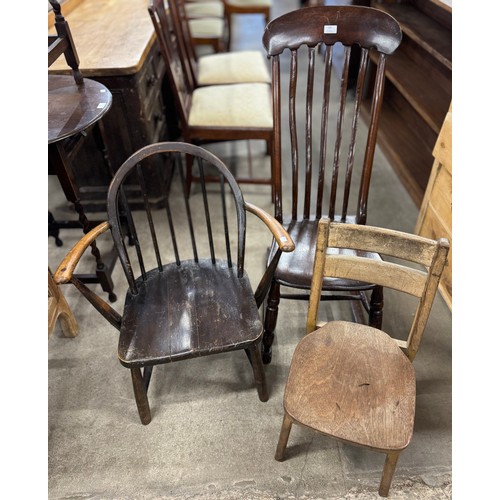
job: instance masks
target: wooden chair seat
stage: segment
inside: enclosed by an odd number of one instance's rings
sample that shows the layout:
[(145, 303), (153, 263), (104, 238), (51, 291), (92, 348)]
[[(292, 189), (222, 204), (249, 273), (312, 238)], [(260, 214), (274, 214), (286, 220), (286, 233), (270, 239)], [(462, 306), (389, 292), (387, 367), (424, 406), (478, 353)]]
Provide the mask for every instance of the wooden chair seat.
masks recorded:
[(253, 84), (221, 85), (201, 87), (193, 91), (192, 100), (188, 121), (189, 127), (196, 127), (258, 129), (271, 130), (273, 125), (271, 107), (271, 95), (269, 85), (262, 83)]
[(355, 445), (365, 446), (383, 452), (402, 450), (409, 444), (412, 434), (415, 409), (416, 387), (414, 367), (392, 338), (380, 330), (368, 326), (342, 321), (332, 321), (303, 338), (297, 346), (292, 360), (284, 398), (284, 405), (288, 414), (298, 423)]
[(235, 83), (271, 83), (271, 77), (265, 59), (259, 51), (239, 51), (237, 52), (232, 52), (209, 54), (199, 57), (197, 65), (197, 83), (199, 86), (210, 85), (215, 85)]
[[(262, 333), (262, 326), (249, 279), (246, 273), (241, 278), (237, 278), (237, 270), (228, 268), (227, 261), (218, 260), (214, 266), (209, 259), (198, 262), (184, 260), (179, 267), (174, 263), (164, 266), (163, 271), (153, 270), (148, 273), (147, 282), (138, 282), (138, 295), (127, 294), (120, 333), (118, 355), (122, 365), (129, 367), (164, 363), (249, 347), (258, 340)], [(214, 323), (221, 324), (221, 330), (213, 328)]]
[[(275, 272), (274, 278), (280, 285), (294, 288), (307, 290), (310, 289), (312, 277), (318, 226), (318, 221), (308, 219), (297, 221), (295, 220), (288, 223), (284, 223), (288, 233), (296, 243), (295, 252), (282, 255)], [(323, 284), (323, 291), (339, 290), (345, 291), (354, 290), (371, 290), (374, 285), (354, 280), (332, 277), (325, 277)], [(357, 255), (380, 260), (380, 255), (366, 252), (361, 252), (349, 249), (338, 249), (338, 252), (343, 255)], [(277, 247), (274, 243), (270, 252), (270, 256), (274, 255)], [(348, 222), (355, 222), (351, 220)]]

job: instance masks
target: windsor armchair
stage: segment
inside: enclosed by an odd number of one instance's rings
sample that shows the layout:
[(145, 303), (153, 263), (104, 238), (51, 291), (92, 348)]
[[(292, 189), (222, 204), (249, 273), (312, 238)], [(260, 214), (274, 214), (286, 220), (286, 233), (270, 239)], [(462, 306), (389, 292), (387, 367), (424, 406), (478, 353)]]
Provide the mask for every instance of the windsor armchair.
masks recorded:
[[(393, 17), (373, 8), (356, 6), (321, 6), (304, 8), (284, 14), (269, 23), (263, 35), (263, 44), (272, 64), (272, 82), (274, 125), (272, 160), (275, 217), (286, 226), (296, 245), (296, 250), (280, 260), (273, 279), (266, 307), (263, 359), (265, 363), (271, 362), (273, 341), (277, 322), (280, 299), (308, 300), (311, 280), (318, 221), (325, 214), (338, 222), (366, 224), (368, 196), (382, 101), (386, 58), (400, 45), (402, 35), (400, 27)], [(365, 322), (365, 310), (369, 311), (369, 324), (378, 328), (382, 325), (383, 287), (350, 279), (326, 278), (323, 287), (323, 299), (351, 301), (356, 321)], [(372, 98), (364, 97), (364, 91), (369, 82), (369, 59), (374, 53), (380, 57), (374, 74)], [(360, 113), (362, 106), (367, 112), (367, 135), (360, 133)], [(353, 70), (351, 51), (356, 46), (360, 47), (358, 71)], [(348, 85), (351, 72), (357, 76), (353, 88)]]
[[(443, 238), (437, 241), (406, 233), (363, 225), (335, 223), (324, 217), (319, 224), (306, 331), (307, 335), (298, 343), (292, 358), (284, 396), (284, 418), (275, 457), (279, 462), (283, 459), (292, 424), (296, 423), (346, 442), (387, 454), (379, 490), (380, 496), (387, 496), (400, 453), (408, 446), (412, 437), (415, 413), (416, 385), (415, 370), (412, 363), (418, 351), (449, 251), (449, 241)], [(340, 277), (371, 282), (416, 297), (414, 315), (408, 332), (402, 327), (391, 336), (383, 331), (369, 326), (345, 321), (318, 322), (318, 314), (322, 285), (327, 277)], [(354, 254), (342, 255), (335, 252), (339, 247), (363, 252), (383, 254), (384, 260), (378, 261)]]
[[(238, 185), (226, 166), (211, 153), (197, 146), (186, 143), (157, 143), (142, 148), (126, 160), (112, 179), (108, 194), (108, 219), (81, 239), (59, 266), (54, 278), (57, 283), (72, 282), (113, 327), (119, 330), (118, 357), (122, 365), (130, 369), (135, 397), (141, 422), (147, 425), (152, 419), (147, 393), (153, 367), (162, 364), (231, 351), (244, 350), (248, 356), (260, 400), (267, 401), (268, 393), (260, 350), (263, 329), (258, 309), (268, 291), (269, 279), (280, 256), (267, 268), (254, 294), (245, 266), (246, 212), (254, 214), (264, 222), (278, 242), (279, 253), (293, 251), (293, 243), (284, 229), (269, 215), (257, 207), (245, 201)], [(128, 285), (123, 313), (119, 313), (75, 277), (74, 270), (89, 244), (110, 228)], [(154, 156), (163, 157), (162, 174), (165, 204), (165, 210), (151, 211), (148, 199), (147, 172), (142, 170), (140, 163)], [(201, 191), (188, 196), (185, 181), (187, 157), (192, 157), (200, 179)], [(130, 210), (129, 196), (135, 197), (138, 189), (142, 192), (144, 210)], [(219, 184), (206, 185), (204, 179), (209, 173), (219, 178)], [(130, 230), (135, 253), (125, 241)], [(126, 214), (126, 223), (120, 216), (121, 212)], [(140, 202), (135, 198), (134, 207)]]

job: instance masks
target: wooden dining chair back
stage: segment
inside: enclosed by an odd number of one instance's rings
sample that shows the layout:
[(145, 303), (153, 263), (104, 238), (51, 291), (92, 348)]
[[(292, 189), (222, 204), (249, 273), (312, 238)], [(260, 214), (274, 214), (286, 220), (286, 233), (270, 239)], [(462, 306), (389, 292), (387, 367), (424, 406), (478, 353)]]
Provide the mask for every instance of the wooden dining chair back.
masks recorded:
[(232, 28), (232, 23), (233, 15), (263, 15), (264, 25), (265, 26), (269, 23), (271, 14), (272, 0), (224, 0), (225, 14), (227, 20), (228, 30), (228, 47), (231, 48)]
[[(161, 0), (151, 0), (148, 8), (166, 65), (168, 77), (180, 123), (182, 139), (187, 142), (200, 145), (217, 142), (249, 140), (265, 140), (268, 152), (270, 151), (273, 131), (272, 107), (270, 85), (266, 83), (245, 83), (218, 85), (208, 85), (201, 87), (196, 87), (182, 59), (183, 52), (180, 46), (180, 41), (176, 35), (171, 16), (168, 24), (172, 27), (169, 35), (163, 30), (161, 20), (163, 15), (170, 16), (170, 12), (164, 9)], [(272, 185), (271, 171), (268, 176), (261, 177), (236, 175), (236, 181), (240, 183)], [(188, 166), (186, 181), (189, 189), (193, 181), (199, 182), (198, 176), (193, 176), (191, 167)], [(218, 179), (208, 176), (205, 180), (209, 182)]]
[[(118, 357), (122, 365), (130, 369), (138, 411), (143, 424), (150, 423), (151, 415), (147, 392), (153, 367), (157, 365), (236, 350), (244, 350), (248, 356), (260, 400), (267, 401), (268, 394), (260, 350), (263, 329), (258, 310), (267, 292), (272, 269), (264, 273), (257, 289), (253, 291), (245, 265), (245, 253), (247, 236), (246, 213), (250, 212), (263, 220), (280, 244), (280, 251), (293, 251), (293, 242), (273, 217), (251, 204), (245, 202), (240, 188), (226, 166), (209, 151), (187, 143), (158, 143), (144, 147), (126, 160), (112, 179), (108, 194), (108, 220), (84, 236), (59, 266), (54, 279), (59, 283), (72, 282), (108, 321), (119, 330)], [(119, 313), (76, 278), (73, 272), (83, 253), (96, 238), (109, 229), (128, 284), (123, 312)], [(144, 161), (152, 157), (162, 158), (161, 177), (165, 203), (164, 209), (152, 211), (150, 200), (151, 185), (147, 177), (150, 171), (143, 168)], [(187, 157), (191, 157), (200, 179), (201, 191), (188, 196), (185, 186)], [(203, 179), (210, 174), (219, 178), (219, 183), (208, 186)]]
[[(194, 87), (209, 85), (240, 83), (270, 83), (271, 79), (268, 65), (261, 51), (253, 50), (236, 51), (232, 52), (220, 51), (216, 53), (198, 55), (192, 37), (185, 15), (180, 15), (186, 5), (176, 0), (168, 0), (171, 21), (158, 10), (164, 0), (152, 0), (158, 19), (159, 25), (165, 34), (170, 29), (174, 29), (179, 44), (179, 48), (182, 59), (182, 63), (189, 77), (193, 82)], [(167, 26), (171, 22), (173, 27)], [(200, 2), (204, 4), (209, 2)]]
[[(280, 298), (308, 300), (318, 220), (324, 215), (341, 222), (364, 224), (367, 219), (368, 198), (382, 99), (386, 59), (400, 44), (402, 35), (399, 24), (389, 15), (374, 8), (354, 6), (303, 7), (272, 20), (264, 31), (263, 44), (272, 63), (272, 85), (274, 112), (274, 148), (272, 153), (275, 217), (286, 225), (296, 241), (297, 251), (280, 261), (269, 296), (265, 320), (264, 361), (270, 361)], [(325, 298), (352, 301), (357, 320), (364, 321), (364, 309), (368, 310), (370, 325), (381, 327), (382, 318), (383, 290), (370, 284), (348, 279), (332, 279), (325, 282)], [(372, 99), (365, 97), (365, 89), (373, 85)], [(363, 114), (367, 125), (367, 134), (360, 124)], [(372, 57), (378, 61), (376, 67), (369, 64)], [(281, 293), (280, 287), (285, 287), (286, 293)]]
[[(285, 414), (275, 458), (282, 461), (292, 424), (296, 423), (351, 444), (387, 454), (379, 492), (380, 496), (387, 496), (399, 455), (409, 444), (413, 433), (416, 396), (416, 377), (412, 362), (417, 354), (448, 255), (449, 243), (447, 239), (433, 240), (408, 233), (363, 225), (332, 222), (327, 218), (321, 218), (319, 225), (306, 330), (307, 335), (298, 343), (292, 358), (284, 396)], [(404, 303), (414, 303), (414, 311), (409, 311), (396, 324), (397, 331), (389, 333), (369, 326), (345, 321), (318, 322), (322, 285), (327, 277), (347, 278), (375, 283), (415, 298)], [(355, 252), (378, 253), (384, 257), (379, 261), (364, 257)], [(351, 255), (337, 253), (339, 248), (353, 250)], [(409, 319), (409, 326), (406, 332), (403, 326)]]
[(227, 24), (224, 15), (220, 16), (189, 16), (186, 6), (185, 0), (169, 0), (170, 7), (174, 4), (183, 26), (183, 30), (188, 32), (194, 47), (206, 46), (210, 46), (215, 53), (228, 50), (227, 35)]
[(52, 7), (54, 15), (54, 26), (56, 34), (48, 34), (48, 68), (63, 54), (69, 67), (71, 67), (76, 84), (80, 85), (84, 83), (83, 77), (79, 69), (79, 60), (75, 45), (70, 30), (69, 25), (62, 14), (60, 3), (56, 0), (48, 0)]

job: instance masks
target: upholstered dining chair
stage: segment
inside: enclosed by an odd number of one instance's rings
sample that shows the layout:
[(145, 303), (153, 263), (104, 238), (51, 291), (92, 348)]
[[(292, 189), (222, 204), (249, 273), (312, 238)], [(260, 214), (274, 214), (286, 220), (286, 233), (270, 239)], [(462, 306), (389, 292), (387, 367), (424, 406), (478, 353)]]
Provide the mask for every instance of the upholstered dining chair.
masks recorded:
[[(164, 0), (151, 0), (150, 4), (155, 13), (157, 21), (155, 28), (160, 29), (164, 35), (174, 29), (178, 41), (183, 64), (193, 83), (194, 87), (209, 85), (240, 83), (270, 83), (271, 79), (268, 65), (261, 51), (256, 50), (234, 51), (222, 51), (215, 53), (199, 55), (193, 42), (190, 29), (183, 9), (191, 4), (176, 0), (168, 0), (169, 14), (164, 9)], [(201, 4), (208, 4), (208, 2), (201, 2)]]
[[(120, 363), (130, 370), (136, 402), (141, 422), (146, 425), (152, 420), (147, 391), (154, 366), (204, 356), (244, 350), (249, 360), (260, 401), (266, 401), (268, 397), (265, 374), (260, 352), (260, 345), (263, 329), (258, 309), (268, 291), (269, 279), (277, 260), (266, 270), (254, 293), (245, 265), (246, 240), (253, 237), (247, 233), (247, 211), (262, 220), (279, 243), (280, 253), (294, 250), (293, 241), (275, 219), (253, 204), (246, 202), (236, 181), (222, 161), (203, 148), (183, 142), (150, 144), (130, 156), (117, 171), (110, 184), (107, 201), (108, 219), (88, 233), (77, 243), (58, 267), (53, 279), (59, 284), (72, 282), (106, 320), (119, 331), (118, 356)], [(75, 276), (74, 271), (89, 245), (110, 229), (128, 286), (122, 313), (114, 309)], [(165, 209), (151, 210), (148, 193), (152, 184), (146, 179), (151, 170), (144, 168), (148, 158), (161, 158), (161, 176), (165, 202)], [(191, 157), (200, 178), (201, 191), (188, 196), (185, 181), (187, 157)], [(203, 179), (210, 174), (219, 177), (219, 183), (207, 186)], [(132, 249), (127, 239), (130, 231), (132, 238)]]
[[(271, 21), (264, 30), (263, 43), (272, 65), (272, 81), (274, 124), (272, 162), (273, 168), (275, 217), (285, 225), (296, 243), (296, 251), (281, 259), (272, 282), (265, 315), (264, 362), (271, 362), (273, 341), (278, 317), (280, 299), (308, 300), (318, 222), (323, 215), (340, 222), (363, 224), (367, 221), (368, 199), (384, 85), (386, 60), (399, 46), (402, 36), (400, 26), (393, 17), (375, 8), (355, 6), (321, 6), (302, 8), (285, 14)], [(323, 299), (350, 301), (357, 321), (364, 322), (368, 310), (370, 326), (382, 327), (383, 288), (370, 283), (349, 279), (327, 278), (323, 287)], [(355, 66), (352, 51), (360, 47), (359, 64)], [(360, 132), (362, 116), (367, 126), (367, 134)], [(304, 122), (297, 117), (305, 117), (305, 127), (299, 128), (297, 124)], [(354, 85), (348, 84), (354, 74)]]
[[(306, 335), (298, 344), (293, 355), (284, 394), (284, 417), (275, 457), (279, 461), (283, 461), (291, 427), (295, 423), (347, 443), (383, 453), (386, 458), (379, 490), (380, 496), (387, 496), (400, 453), (409, 445), (413, 433), (416, 399), (416, 374), (412, 362), (417, 354), (448, 255), (449, 243), (445, 238), (433, 240), (408, 233), (363, 225), (332, 222), (326, 217), (319, 221), (306, 331)], [(401, 323), (390, 333), (364, 325), (346, 321), (323, 322), (318, 320), (322, 286), (327, 277), (337, 277), (377, 283), (413, 298), (407, 315), (401, 315)], [(362, 256), (359, 252), (383, 254), (384, 259), (379, 261)], [(351, 254), (337, 252), (340, 248), (352, 250)], [(409, 328), (405, 332), (404, 317), (408, 320)]]
[[(270, 152), (273, 128), (271, 92), (269, 83), (237, 83), (221, 85), (208, 85), (201, 87), (196, 87), (183, 61), (182, 47), (174, 29), (170, 13), (163, 8), (160, 1), (152, 0), (149, 5), (149, 11), (166, 65), (168, 77), (180, 123), (182, 141), (200, 145), (223, 141), (264, 140), (267, 148)], [(240, 183), (272, 185), (271, 170), (269, 176), (261, 177), (236, 175), (236, 180)], [(186, 182), (189, 190), (192, 182), (200, 180), (192, 174), (190, 165), (187, 167)], [(161, 18), (165, 14), (170, 21), (170, 35), (162, 29)], [(205, 180), (209, 182), (218, 179), (207, 176)]]

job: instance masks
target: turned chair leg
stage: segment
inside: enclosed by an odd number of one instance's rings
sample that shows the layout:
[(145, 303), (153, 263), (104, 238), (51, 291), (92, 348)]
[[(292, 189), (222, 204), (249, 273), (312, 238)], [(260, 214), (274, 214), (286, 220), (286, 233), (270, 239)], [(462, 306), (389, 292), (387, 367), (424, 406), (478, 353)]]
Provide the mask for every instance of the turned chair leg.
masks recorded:
[(262, 353), (262, 357), (264, 364), (270, 364), (272, 357), (272, 346), (274, 339), (274, 332), (276, 327), (278, 315), (278, 310), (280, 299), (280, 286), (277, 282), (273, 280), (269, 291), (264, 322), (264, 332), (262, 344), (263, 349)]
[(275, 454), (275, 460), (279, 461), (283, 461), (285, 459), (284, 456), (285, 451), (293, 422), (289, 415), (285, 412), (283, 419), (280, 435)]
[(268, 401), (269, 397), (264, 368), (260, 352), (260, 343), (256, 343), (252, 345), (252, 346), (245, 350), (250, 361), (253, 370), (254, 376), (255, 381), (260, 401), (264, 402)]
[(369, 326), (371, 326), (378, 329), (382, 329), (383, 310), (384, 300), (383, 287), (378, 285), (373, 288), (370, 300), (369, 321)]
[(389, 492), (395, 470), (400, 453), (400, 451), (396, 452), (388, 453), (386, 456), (381, 482), (379, 488), (379, 495), (383, 497), (387, 497)]
[(140, 368), (131, 368), (131, 373), (133, 385), (134, 394), (140, 418), (143, 425), (148, 425), (151, 421), (151, 414), (148, 400), (147, 395), (147, 391)]

